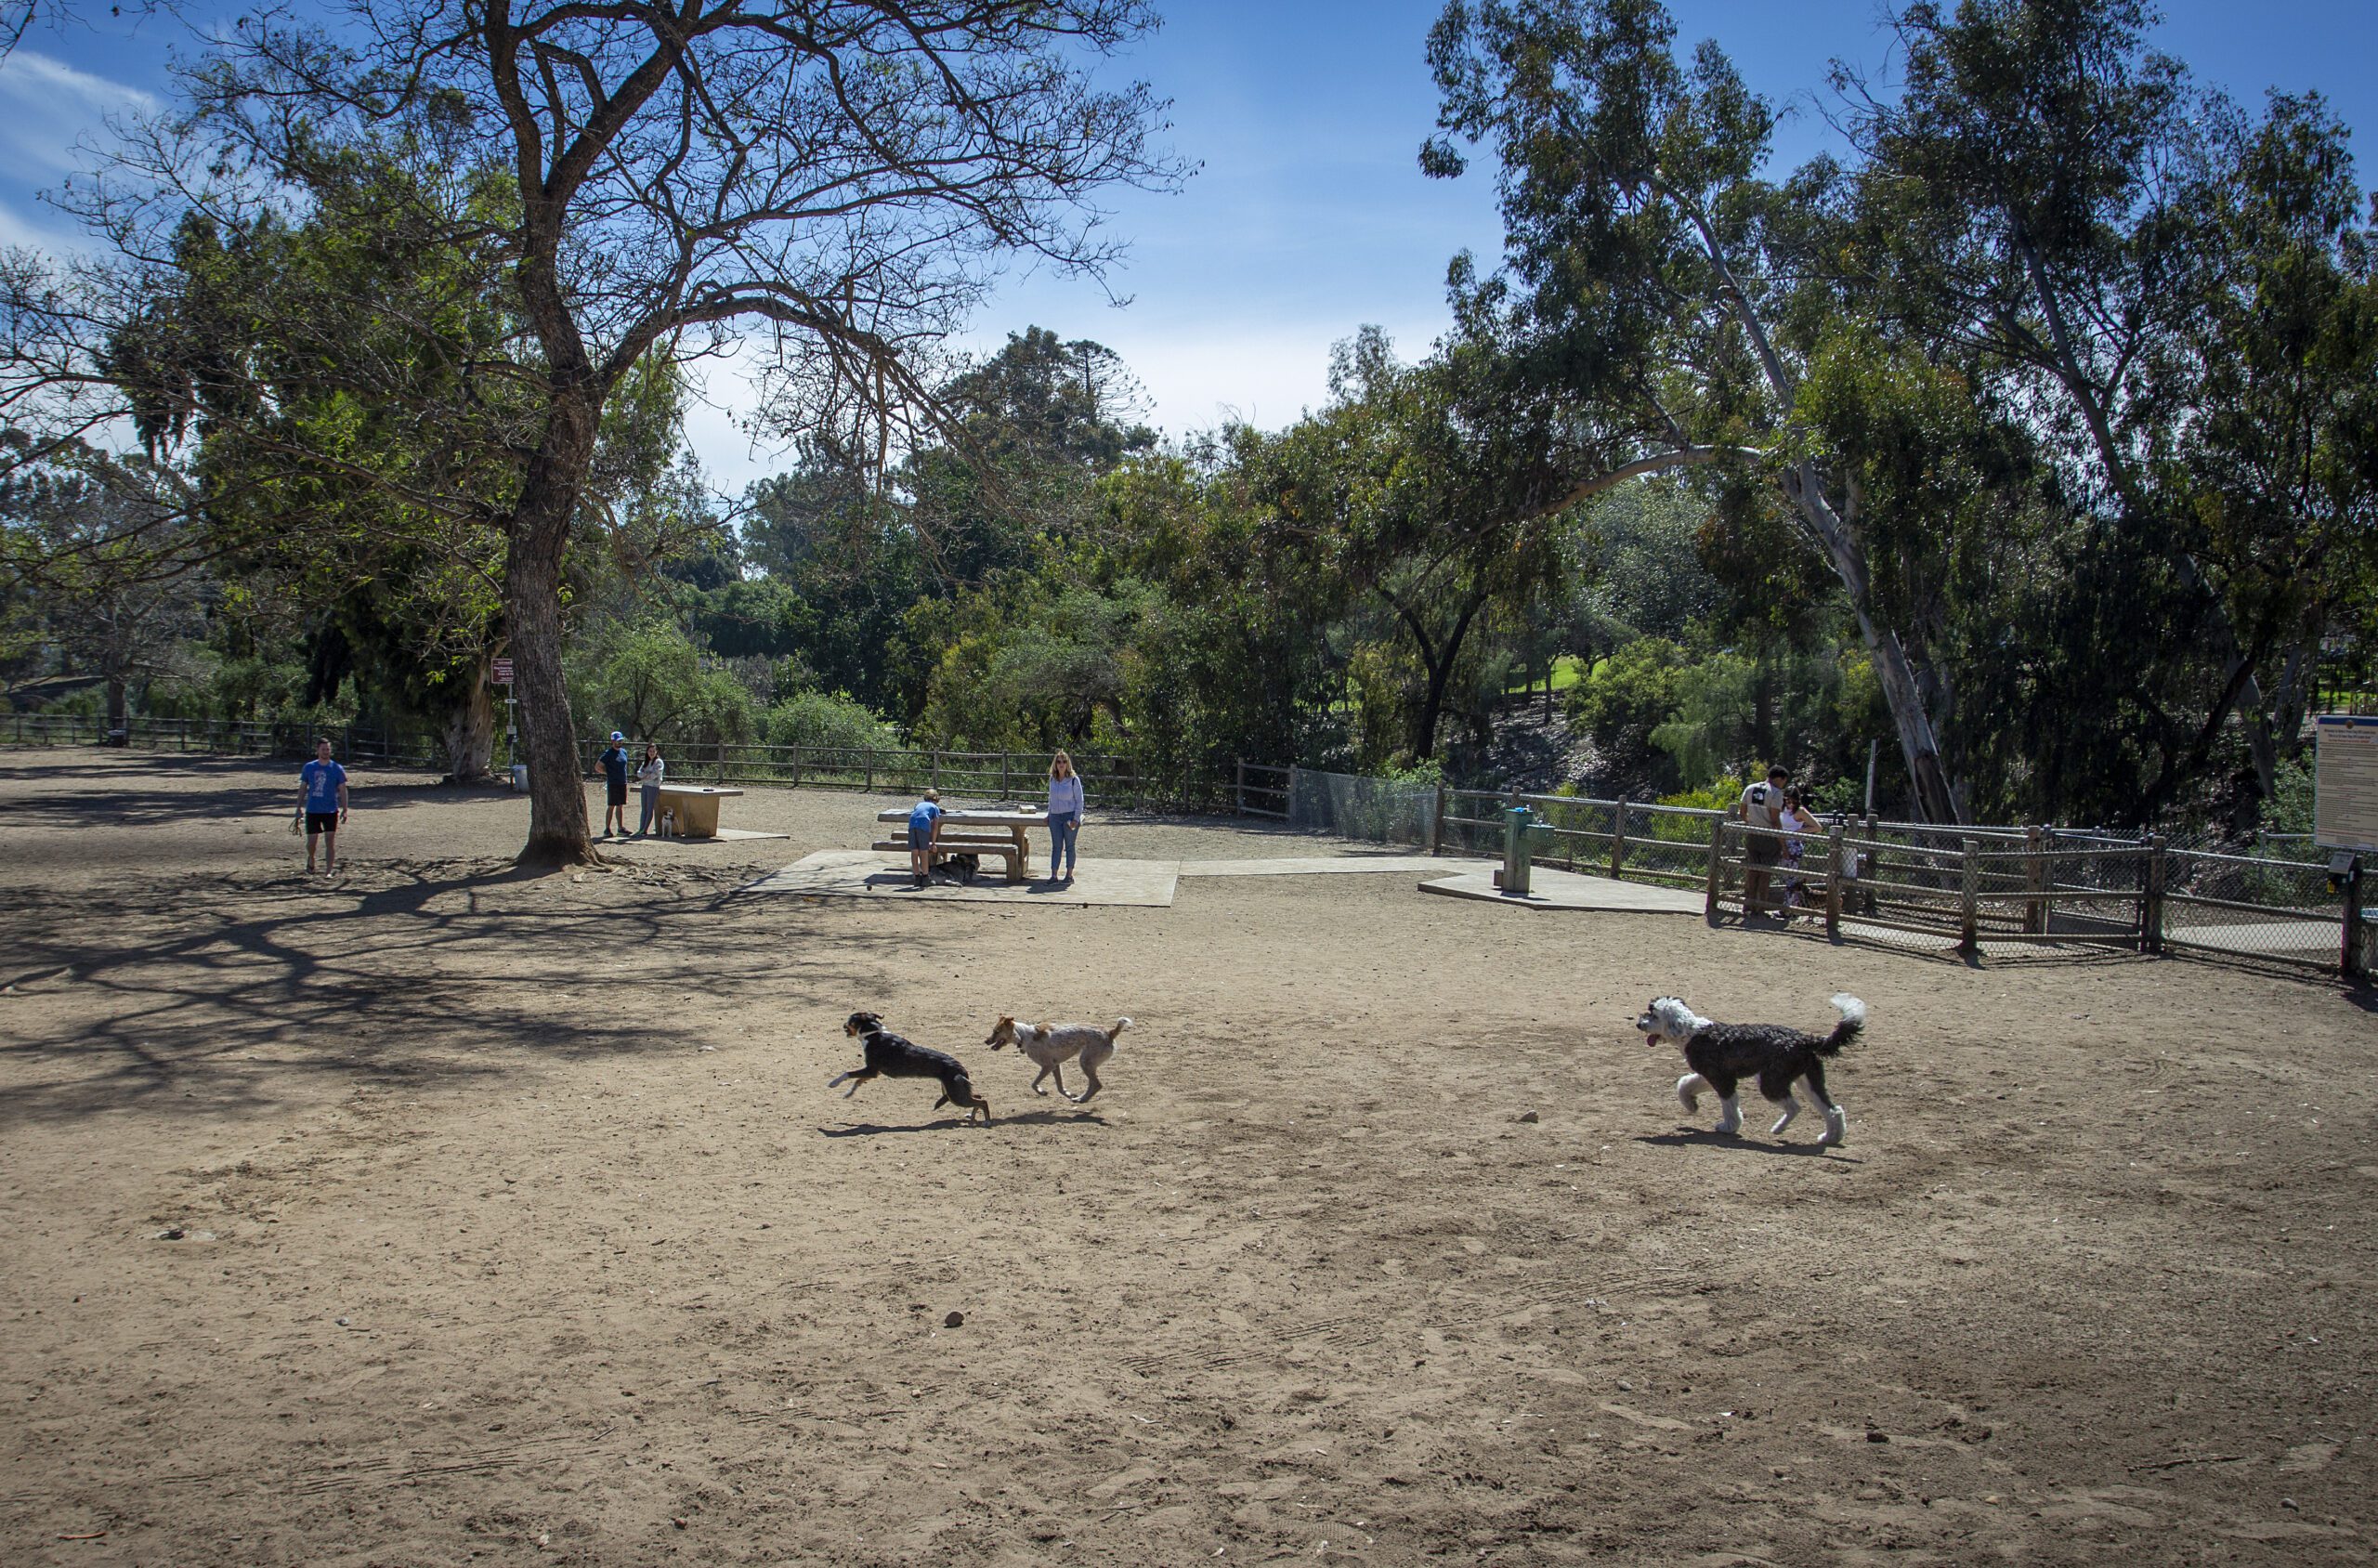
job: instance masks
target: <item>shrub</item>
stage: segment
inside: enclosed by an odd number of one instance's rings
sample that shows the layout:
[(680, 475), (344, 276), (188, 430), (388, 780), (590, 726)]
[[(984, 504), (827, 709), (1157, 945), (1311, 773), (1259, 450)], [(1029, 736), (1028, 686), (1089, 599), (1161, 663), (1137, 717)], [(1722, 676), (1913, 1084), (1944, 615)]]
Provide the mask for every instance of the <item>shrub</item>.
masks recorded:
[(1573, 722), (1591, 738), (1598, 749), (1618, 767), (1637, 765), (1651, 753), (1651, 731), (1669, 719), (1677, 709), (1685, 660), (1684, 649), (1666, 638), (1649, 636), (1633, 640), (1593, 665), (1569, 691), (1569, 706)]
[(821, 749), (891, 749), (899, 744), (885, 721), (867, 707), (845, 695), (807, 690), (779, 701), (765, 712), (764, 730), (768, 745)]

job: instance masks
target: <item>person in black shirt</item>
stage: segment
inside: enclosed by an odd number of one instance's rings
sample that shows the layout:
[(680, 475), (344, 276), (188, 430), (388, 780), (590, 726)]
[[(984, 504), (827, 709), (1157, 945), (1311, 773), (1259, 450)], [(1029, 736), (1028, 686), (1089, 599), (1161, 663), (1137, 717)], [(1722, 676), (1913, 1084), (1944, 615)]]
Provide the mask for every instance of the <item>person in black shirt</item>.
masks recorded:
[(616, 730), (610, 733), (608, 749), (602, 752), (598, 760), (605, 777), (607, 807), (602, 838), (611, 837), (615, 829), (620, 837), (627, 836), (624, 816), (627, 801), (627, 786), (630, 760), (623, 733)]

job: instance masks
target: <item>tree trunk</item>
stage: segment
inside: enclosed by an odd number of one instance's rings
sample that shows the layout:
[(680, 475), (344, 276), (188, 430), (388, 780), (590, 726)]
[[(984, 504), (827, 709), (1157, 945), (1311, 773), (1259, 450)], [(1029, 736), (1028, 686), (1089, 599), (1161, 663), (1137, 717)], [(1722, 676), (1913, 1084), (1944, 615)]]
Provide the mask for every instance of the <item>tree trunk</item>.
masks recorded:
[[(1813, 464), (1804, 462), (1786, 471), (1784, 489), (1807, 529), (1824, 555), (1846, 591), (1875, 668), (1914, 791), (1916, 813), (1924, 822), (1958, 825), (1966, 821), (1964, 795), (1945, 771), (1931, 713), (1924, 699), (1925, 678), (1920, 676), (1897, 629), (1878, 625), (1871, 609), (1871, 593), (1862, 544), (1849, 522), (1823, 490)], [(1929, 683), (1945, 694), (1947, 684), (1938, 669), (1929, 672)]]
[(107, 727), (111, 732), (128, 728), (126, 714), (126, 683), (120, 677), (111, 677), (105, 681), (107, 711)]
[(525, 868), (600, 863), (594, 847), (563, 674), (560, 589), (563, 559), (581, 487), (593, 454), (600, 397), (586, 390), (555, 389), (544, 439), (529, 467), (510, 526), (506, 564), (506, 611), (531, 810), (529, 836), (516, 861)]
[(494, 739), (492, 701), (485, 677), (487, 662), (483, 655), (468, 686), (449, 713), (444, 738), (450, 777), (456, 784), (477, 783), (485, 777), (491, 764)]
[(1922, 821), (1949, 825), (1964, 821), (1962, 804), (1943, 767), (1913, 667), (1896, 634), (1876, 628), (1862, 606), (1858, 616), (1915, 792), (1916, 810)]
[(1435, 755), (1435, 734), (1443, 711), (1445, 692), (1470, 624), (1487, 596), (1483, 589), (1474, 592), (1441, 644), (1432, 644), (1424, 634), (1417, 615), (1391, 595), (1383, 595), (1403, 616), (1412, 632), (1429, 679), (1425, 698), (1417, 718), (1413, 738), (1416, 762), (1427, 762)]

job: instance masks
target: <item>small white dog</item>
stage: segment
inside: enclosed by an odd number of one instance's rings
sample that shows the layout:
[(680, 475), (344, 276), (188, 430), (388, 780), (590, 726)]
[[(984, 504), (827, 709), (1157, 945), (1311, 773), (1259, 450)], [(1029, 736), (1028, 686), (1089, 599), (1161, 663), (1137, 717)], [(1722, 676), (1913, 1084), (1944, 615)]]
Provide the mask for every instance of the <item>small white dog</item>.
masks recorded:
[[(984, 1043), (995, 1051), (1011, 1044), (1042, 1069), (1031, 1085), (1033, 1093), (1046, 1095), (1040, 1081), (1054, 1075), (1058, 1092), (1077, 1104), (1086, 1104), (1103, 1087), (1096, 1069), (1115, 1052), (1117, 1037), (1134, 1022), (1129, 1017), (1120, 1018), (1111, 1029), (1084, 1024), (1045, 1025), (1019, 1024), (1013, 1016), (1001, 1015)], [(1089, 1087), (1078, 1096), (1066, 1092), (1063, 1081), (1062, 1064), (1077, 1057)]]

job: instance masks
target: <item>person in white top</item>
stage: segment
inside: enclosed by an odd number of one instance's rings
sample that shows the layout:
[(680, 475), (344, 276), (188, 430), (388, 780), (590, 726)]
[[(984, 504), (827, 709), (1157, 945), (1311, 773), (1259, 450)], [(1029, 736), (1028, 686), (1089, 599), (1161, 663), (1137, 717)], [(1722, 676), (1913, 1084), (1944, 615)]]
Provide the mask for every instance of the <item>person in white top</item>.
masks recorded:
[(1786, 841), (1784, 861), (1788, 869), (1784, 876), (1784, 895), (1780, 914), (1788, 921), (1791, 909), (1804, 903), (1804, 880), (1801, 875), (1806, 847), (1805, 836), (1818, 831), (1816, 822), (1804, 804), (1795, 795), (1787, 793), (1780, 822), (1782, 829), (1792, 836)]
[(640, 821), (636, 836), (643, 837), (650, 830), (657, 814), (660, 792), (665, 778), (665, 763), (657, 745), (648, 741), (643, 762), (636, 771), (640, 791)]
[(1074, 871), (1076, 842), (1085, 804), (1084, 788), (1068, 753), (1061, 750), (1054, 754), (1050, 770), (1047, 813), (1051, 857), (1050, 881), (1070, 882)]

